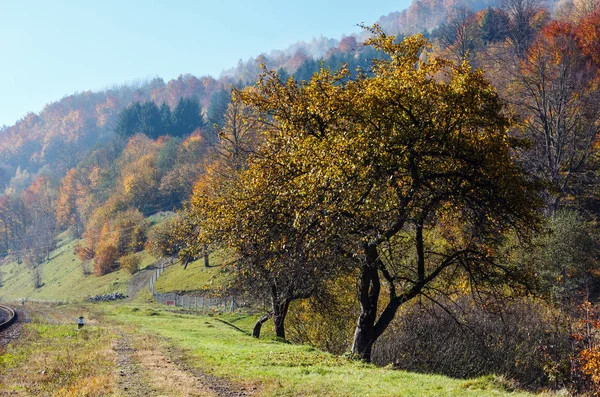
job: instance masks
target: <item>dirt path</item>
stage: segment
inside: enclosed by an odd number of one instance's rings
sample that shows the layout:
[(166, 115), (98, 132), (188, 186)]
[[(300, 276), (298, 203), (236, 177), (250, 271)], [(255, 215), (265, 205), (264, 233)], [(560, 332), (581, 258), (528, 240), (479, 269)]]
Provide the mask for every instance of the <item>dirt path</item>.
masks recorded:
[(149, 336), (132, 335), (119, 330), (119, 338), (113, 344), (113, 350), (117, 355), (118, 387), (126, 397), (154, 396), (165, 397), (239, 397), (252, 395), (245, 390), (239, 389), (227, 382), (218, 378), (204, 374), (197, 370), (192, 369), (183, 364), (181, 353), (172, 348), (162, 349), (156, 338)]
[(138, 397), (157, 395), (156, 391), (149, 386), (149, 380), (145, 378), (142, 368), (135, 361), (133, 357), (135, 350), (132, 345), (131, 337), (119, 331), (119, 338), (113, 342), (112, 350), (116, 353), (117, 373), (118, 377), (117, 380), (118, 386), (123, 392), (126, 397)]

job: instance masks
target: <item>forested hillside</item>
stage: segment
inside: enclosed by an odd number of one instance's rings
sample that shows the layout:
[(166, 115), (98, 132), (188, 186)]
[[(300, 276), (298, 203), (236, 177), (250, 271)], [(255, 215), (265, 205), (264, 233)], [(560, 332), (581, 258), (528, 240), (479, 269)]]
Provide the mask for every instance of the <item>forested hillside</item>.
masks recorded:
[[(347, 351), (361, 359), (405, 369), (467, 377), (497, 372), (524, 387), (600, 392), (599, 255), (598, 223), (600, 219), (598, 143), (600, 128), (600, 4), (593, 0), (542, 3), (536, 0), (506, 0), (499, 2), (416, 1), (406, 10), (383, 16), (377, 25), (363, 27), (363, 33), (335, 40), (322, 38), (244, 61), (218, 78), (185, 75), (167, 82), (158, 78), (144, 83), (70, 95), (0, 131), (0, 255), (30, 272), (36, 289), (45, 283), (40, 270), (49, 260), (61, 233), (76, 241), (74, 249), (86, 277), (102, 276), (119, 269), (137, 273), (142, 250), (157, 257), (176, 257), (182, 265), (215, 251), (227, 253), (228, 292), (272, 305), (256, 325), (255, 336), (270, 317), (278, 337), (312, 345), (337, 354)], [(169, 211), (168, 219), (151, 225), (148, 216)]]

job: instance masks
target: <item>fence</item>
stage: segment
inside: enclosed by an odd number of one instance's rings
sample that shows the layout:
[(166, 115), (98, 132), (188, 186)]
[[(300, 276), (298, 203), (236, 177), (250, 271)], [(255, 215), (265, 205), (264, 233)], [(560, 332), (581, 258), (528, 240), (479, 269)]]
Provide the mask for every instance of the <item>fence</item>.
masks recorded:
[(208, 311), (231, 312), (235, 311), (239, 306), (235, 299), (232, 297), (215, 297), (195, 296), (185, 295), (174, 293), (154, 293), (153, 296), (157, 302), (166, 305), (179, 307), (190, 310), (204, 312)]
[(166, 266), (168, 266), (172, 264), (172, 260), (164, 260), (159, 263), (158, 263), (157, 267), (152, 275), (150, 280), (149, 281), (149, 289), (152, 295), (155, 295), (154, 285), (159, 277), (164, 271)]
[(48, 304), (53, 305), (64, 305), (69, 304), (74, 302), (75, 301), (59, 300), (49, 300), (30, 298), (22, 298), (20, 299), (9, 301), (17, 304), (32, 303)]
[(170, 258), (159, 263), (156, 268), (149, 281), (149, 289), (152, 295), (157, 302), (165, 305), (185, 308), (185, 309), (203, 312), (207, 311), (232, 312), (240, 307), (233, 297), (216, 297), (196, 296), (186, 295), (175, 293), (159, 293), (155, 291), (154, 285), (167, 266), (169, 266), (173, 263)]

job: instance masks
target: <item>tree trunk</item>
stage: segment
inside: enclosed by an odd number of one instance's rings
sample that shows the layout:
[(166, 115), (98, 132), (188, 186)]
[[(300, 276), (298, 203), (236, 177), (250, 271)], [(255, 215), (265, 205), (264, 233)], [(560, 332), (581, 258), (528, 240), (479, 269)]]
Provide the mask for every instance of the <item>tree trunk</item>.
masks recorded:
[(372, 347), (376, 339), (375, 330), (375, 324), (377, 313), (377, 307), (380, 291), (380, 283), (377, 265), (379, 260), (376, 246), (364, 246), (367, 261), (361, 272), (361, 277), (359, 287), (359, 297), (361, 308), (361, 312), (358, 319), (355, 331), (352, 349), (352, 353), (365, 360), (370, 363)]
[(258, 319), (253, 329), (252, 336), (259, 339), (261, 330), (263, 324), (272, 316), (273, 312), (268, 312)]
[(285, 340), (285, 318), (289, 308), (289, 304), (290, 302), (287, 298), (284, 302), (280, 303), (275, 303), (274, 301), (273, 308), (273, 319), (276, 336), (280, 338)]
[[(420, 294), (426, 282), (425, 273), (425, 258), (423, 232), (423, 220), (416, 222), (416, 248), (418, 280), (412, 288), (397, 297), (393, 282), (380, 259), (376, 246), (365, 246), (366, 266), (362, 269), (361, 280), (359, 286), (361, 310), (354, 336), (354, 340), (351, 352), (370, 363), (372, 348), (377, 339), (382, 335), (394, 318), (400, 306)], [(377, 319), (377, 308), (380, 289), (379, 268), (388, 281), (390, 299), (380, 315)]]
[(205, 243), (203, 252), (204, 256), (204, 267), (207, 268), (209, 267), (209, 256), (208, 247)]

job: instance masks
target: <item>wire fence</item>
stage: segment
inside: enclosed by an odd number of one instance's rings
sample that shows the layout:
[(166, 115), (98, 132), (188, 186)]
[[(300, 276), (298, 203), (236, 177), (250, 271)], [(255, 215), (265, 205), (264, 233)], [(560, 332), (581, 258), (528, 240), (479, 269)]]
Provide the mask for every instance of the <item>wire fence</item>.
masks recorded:
[(166, 259), (168, 260), (163, 260), (158, 263), (156, 268), (149, 281), (149, 289), (151, 293), (154, 297), (155, 291), (154, 286), (156, 282), (167, 266), (169, 266), (173, 263), (173, 259)]
[(28, 298), (22, 298), (18, 299), (14, 299), (6, 302), (16, 303), (15, 304), (23, 305), (26, 303), (37, 303), (41, 304), (60, 305), (65, 305), (73, 303), (75, 301), (67, 300), (48, 300), (44, 299)]
[(165, 270), (165, 268), (173, 264), (174, 259), (168, 259), (157, 263), (155, 270), (148, 283), (149, 289), (156, 302), (169, 306), (179, 307), (193, 311), (204, 312), (211, 312), (215, 311), (222, 312), (234, 312), (239, 306), (234, 297), (211, 297), (203, 295), (197, 296), (176, 293), (172, 292), (168, 293), (155, 292), (155, 284), (158, 279)]
[(233, 312), (240, 307), (239, 306), (234, 297), (216, 297), (194, 296), (172, 293), (154, 293), (153, 296), (157, 302), (168, 306), (180, 307), (188, 310), (202, 312), (212, 312), (216, 311), (221, 312)]

